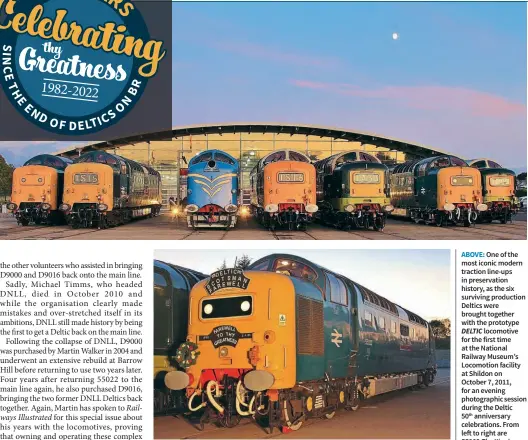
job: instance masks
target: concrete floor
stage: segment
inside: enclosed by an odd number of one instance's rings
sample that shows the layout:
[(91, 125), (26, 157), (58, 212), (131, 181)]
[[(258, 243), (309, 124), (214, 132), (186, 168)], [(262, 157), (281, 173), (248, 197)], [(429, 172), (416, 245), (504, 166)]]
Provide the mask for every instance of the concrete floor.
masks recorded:
[(201, 229), (194, 231), (188, 228), (183, 218), (173, 219), (169, 214), (150, 219), (140, 219), (125, 225), (105, 230), (87, 229), (74, 230), (67, 226), (34, 226), (22, 227), (17, 225), (13, 217), (0, 217), (0, 240), (13, 240), (20, 239), (33, 240), (37, 239), (56, 240), (60, 239), (75, 240), (508, 240), (512, 239), (523, 240), (527, 238), (526, 213), (519, 213), (512, 224), (478, 224), (468, 228), (461, 226), (440, 228), (435, 226), (419, 224), (401, 219), (389, 219), (384, 232), (376, 232), (372, 230), (360, 230), (344, 231), (318, 224), (311, 224), (306, 232), (278, 230), (274, 232), (269, 231), (255, 222), (253, 218), (241, 219), (235, 228), (229, 230)]
[(230, 429), (216, 427), (215, 425), (207, 425), (203, 431), (199, 431), (182, 417), (167, 416), (154, 419), (154, 439), (188, 439), (215, 438), (230, 439), (241, 438), (250, 439), (283, 437), (288, 438), (335, 439), (339, 438), (372, 439), (450, 439), (450, 369), (440, 369), (433, 386), (416, 391), (402, 390), (381, 395), (365, 401), (357, 412), (339, 411), (332, 420), (312, 419), (306, 422), (299, 431), (282, 434), (276, 429), (271, 436), (249, 419), (243, 420), (237, 427)]

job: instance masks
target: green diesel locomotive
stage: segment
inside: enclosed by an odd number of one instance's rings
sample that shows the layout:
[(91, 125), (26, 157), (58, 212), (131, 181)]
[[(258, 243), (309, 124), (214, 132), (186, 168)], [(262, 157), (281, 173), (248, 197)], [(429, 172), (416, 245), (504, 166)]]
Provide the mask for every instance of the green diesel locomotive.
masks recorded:
[(469, 166), (463, 159), (450, 155), (437, 156), (397, 165), (391, 170), (390, 183), (391, 204), (395, 207), (391, 214), (397, 216), (409, 217), (415, 221), (442, 226), (461, 223), (467, 226), (475, 223), (480, 213), (488, 208), (483, 202), (482, 194), (481, 175), (479, 171)]
[(469, 161), (469, 165), (480, 170), (483, 188), (483, 203), (487, 205), (487, 210), (483, 212), (479, 219), (483, 222), (491, 223), (492, 221), (497, 220), (504, 224), (512, 221), (512, 217), (519, 211), (519, 201), (515, 195), (516, 183), (516, 175), (514, 171), (504, 168), (496, 162), (489, 159), (477, 159)]
[(389, 171), (386, 165), (382, 164), (376, 157), (362, 151), (351, 151), (331, 156), (315, 163), (317, 175), (317, 201), (319, 209), (316, 215), (321, 222), (344, 229), (357, 228), (372, 229), (380, 231), (384, 229), (387, 215), (392, 209), (389, 198)]

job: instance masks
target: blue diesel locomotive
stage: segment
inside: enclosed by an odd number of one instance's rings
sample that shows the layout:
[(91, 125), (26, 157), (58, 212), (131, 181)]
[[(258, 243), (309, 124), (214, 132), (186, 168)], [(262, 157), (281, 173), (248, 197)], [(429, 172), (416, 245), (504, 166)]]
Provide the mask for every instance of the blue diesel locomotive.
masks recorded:
[(187, 205), (185, 209), (187, 217), (188, 226), (192, 228), (205, 227), (211, 227), (230, 228), (235, 226), (237, 220), (238, 204), (238, 182), (239, 164), (233, 157), (219, 150), (207, 150), (195, 156), (189, 163), (187, 185), (188, 190)]

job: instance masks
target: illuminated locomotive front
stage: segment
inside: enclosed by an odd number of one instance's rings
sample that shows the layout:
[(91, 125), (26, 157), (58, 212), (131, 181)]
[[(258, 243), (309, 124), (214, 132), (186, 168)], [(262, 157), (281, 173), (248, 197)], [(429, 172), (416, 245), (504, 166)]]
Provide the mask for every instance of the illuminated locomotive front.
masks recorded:
[(13, 179), (11, 201), (6, 207), (15, 214), (18, 224), (26, 227), (29, 223), (42, 224), (55, 224), (63, 222), (64, 218), (59, 209), (62, 200), (65, 169), (72, 163), (69, 159), (51, 155), (43, 154), (34, 157), (26, 162), (23, 166), (16, 169), (13, 174)]
[(475, 223), (480, 213), (489, 208), (483, 202), (480, 172), (458, 157), (446, 155), (428, 158), (395, 166), (391, 171), (390, 184), (391, 203), (394, 207), (391, 215), (409, 217), (416, 222), (422, 222), (441, 226), (462, 223), (465, 227)]
[(238, 176), (239, 168), (238, 163), (232, 156), (218, 150), (207, 150), (194, 157), (189, 164), (187, 183), (188, 193), (186, 211), (188, 226), (193, 228), (204, 227), (216, 227), (231, 228), (235, 226), (237, 220), (238, 206)]
[(393, 209), (389, 197), (389, 175), (388, 168), (375, 157), (362, 151), (351, 151), (344, 153), (340, 153), (315, 163), (317, 174), (317, 200), (319, 208), (317, 216), (324, 223), (333, 225), (344, 229), (355, 228), (373, 229), (379, 231), (383, 231), (388, 213)]
[(516, 181), (516, 176), (514, 171), (505, 168), (493, 161), (488, 159), (477, 159), (469, 162), (469, 166), (479, 169), (482, 177), (483, 195), (483, 203), (487, 205), (488, 209), (481, 213), (480, 219), (484, 222), (490, 222), (497, 220), (504, 224), (512, 220), (513, 215), (517, 213), (519, 209), (519, 201), (515, 195)]
[(165, 383), (170, 390), (186, 390), (189, 411), (202, 413), (201, 423), (214, 420), (227, 427), (235, 426), (243, 416), (251, 416), (270, 427), (298, 430), (306, 419), (314, 417), (332, 418), (339, 408), (357, 410), (361, 400), (394, 390), (431, 384), (436, 374), (433, 336), (427, 323), (423, 319), (350, 280), (297, 256), (276, 253), (255, 262), (247, 270), (227, 269), (216, 272), (196, 285), (190, 293), (188, 340), (179, 346), (175, 358), (184, 371), (172, 371), (165, 376)]
[(250, 173), (251, 188), (251, 203), (254, 214), (259, 222), (272, 230), (279, 226), (285, 226), (290, 230), (297, 229), (304, 230), (318, 209), (316, 202), (316, 175), (315, 168), (310, 162), (309, 158), (303, 154), (292, 150), (280, 150), (269, 154), (260, 160)]
[(134, 218), (159, 215), (161, 207), (161, 178), (159, 173), (151, 168), (125, 158), (102, 151), (96, 151), (85, 154), (74, 160), (73, 164), (68, 167), (65, 173), (65, 179), (63, 201), (59, 209), (65, 213), (68, 223), (74, 228), (85, 227), (83, 228), (96, 227), (103, 229), (109, 226), (116, 226), (127, 222)]

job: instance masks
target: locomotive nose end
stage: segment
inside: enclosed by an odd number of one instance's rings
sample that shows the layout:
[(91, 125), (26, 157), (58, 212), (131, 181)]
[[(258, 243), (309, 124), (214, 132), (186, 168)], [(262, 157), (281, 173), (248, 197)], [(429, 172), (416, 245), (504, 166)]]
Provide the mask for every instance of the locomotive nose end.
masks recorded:
[(254, 370), (247, 373), (244, 377), (244, 387), (250, 390), (255, 391), (263, 391), (269, 389), (273, 384), (275, 379), (273, 375), (266, 371)]
[(168, 389), (175, 390), (181, 390), (185, 388), (192, 383), (192, 376), (184, 372), (180, 371), (173, 371), (166, 374), (164, 381)]

